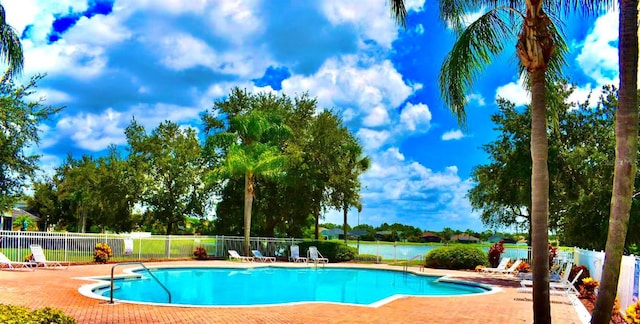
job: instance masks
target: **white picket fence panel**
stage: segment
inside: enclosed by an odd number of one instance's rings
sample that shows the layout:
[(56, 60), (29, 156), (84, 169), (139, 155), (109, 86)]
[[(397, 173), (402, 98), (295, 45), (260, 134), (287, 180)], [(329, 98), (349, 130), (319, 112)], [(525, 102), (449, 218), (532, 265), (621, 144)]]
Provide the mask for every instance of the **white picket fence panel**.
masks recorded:
[[(95, 247), (97, 243), (106, 243), (111, 247), (113, 254), (112, 261), (131, 261), (191, 258), (196, 247), (203, 246), (209, 256), (226, 257), (229, 249), (234, 249), (242, 252), (244, 248), (244, 238), (232, 236), (164, 235), (152, 235), (148, 233), (105, 234), (87, 233), (11, 231), (0, 231), (0, 251), (13, 261), (22, 261), (31, 253), (28, 245), (37, 244), (42, 246), (48, 259), (61, 261), (80, 262), (92, 262)], [(250, 237), (250, 248), (259, 250), (266, 256), (287, 257), (289, 246), (302, 241), (302, 239), (288, 238)]]
[[(635, 268), (640, 268), (636, 264), (640, 265), (640, 259), (632, 255), (630, 256), (623, 256), (621, 264), (619, 281), (618, 282), (618, 298), (622, 313), (630, 305), (634, 303), (638, 300), (638, 292), (640, 288), (639, 271)], [(574, 248), (574, 264), (586, 266), (589, 270), (591, 277), (599, 282), (601, 281), (605, 253), (602, 251), (598, 251)]]

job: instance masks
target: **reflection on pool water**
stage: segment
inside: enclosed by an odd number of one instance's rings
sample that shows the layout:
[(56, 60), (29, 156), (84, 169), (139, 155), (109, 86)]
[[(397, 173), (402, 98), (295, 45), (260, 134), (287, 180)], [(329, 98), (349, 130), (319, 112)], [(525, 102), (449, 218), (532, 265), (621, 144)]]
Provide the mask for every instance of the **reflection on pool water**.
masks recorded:
[[(481, 286), (449, 283), (436, 281), (440, 277), (419, 275), (395, 271), (364, 269), (336, 268), (295, 268), (260, 267), (251, 269), (237, 268), (180, 268), (152, 269), (153, 273), (168, 289), (172, 295), (172, 304), (221, 306), (278, 304), (296, 302), (332, 302), (369, 305), (395, 295), (440, 296), (447, 295), (464, 295), (488, 292), (487, 288)], [(137, 280), (127, 279), (116, 279), (114, 285), (114, 298), (120, 300), (161, 303), (168, 303), (168, 297), (166, 293), (155, 280), (143, 272), (139, 272), (141, 277)], [(108, 287), (94, 289), (94, 293), (109, 297)]]

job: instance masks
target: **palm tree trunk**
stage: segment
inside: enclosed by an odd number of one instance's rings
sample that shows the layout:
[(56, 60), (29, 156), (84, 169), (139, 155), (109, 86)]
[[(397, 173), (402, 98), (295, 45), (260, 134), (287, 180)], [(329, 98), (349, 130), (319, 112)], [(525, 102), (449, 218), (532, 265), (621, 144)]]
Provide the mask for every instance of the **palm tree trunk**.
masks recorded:
[(621, 261), (627, 232), (635, 178), (638, 140), (638, 102), (637, 95), (638, 49), (638, 0), (620, 0), (619, 17), (619, 56), (620, 88), (618, 94), (619, 98), (616, 116), (616, 156), (608, 235), (600, 289), (592, 317), (591, 323), (609, 323), (611, 316), (619, 278)]
[(532, 182), (532, 213), (531, 217), (532, 227), (533, 273), (533, 301), (534, 323), (551, 323), (549, 287), (548, 236), (548, 204), (549, 190), (548, 159), (548, 148), (545, 94), (545, 72), (542, 68), (530, 72), (531, 82), (531, 113), (532, 119), (531, 128)]
[(253, 174), (249, 173), (245, 173), (245, 184), (244, 207), (244, 255), (249, 257), (250, 245), (250, 240), (251, 218), (251, 213), (254, 191)]

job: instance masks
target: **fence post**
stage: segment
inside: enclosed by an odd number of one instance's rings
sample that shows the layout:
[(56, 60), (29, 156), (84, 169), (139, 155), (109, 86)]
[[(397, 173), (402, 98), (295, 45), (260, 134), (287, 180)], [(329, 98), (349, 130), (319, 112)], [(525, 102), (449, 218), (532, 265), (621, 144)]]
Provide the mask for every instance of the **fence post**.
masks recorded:
[(64, 260), (67, 261), (68, 261), (67, 257), (68, 253), (68, 232), (65, 232), (64, 240)]
[(170, 259), (171, 255), (171, 235), (168, 235), (167, 237), (168, 241), (167, 258)]

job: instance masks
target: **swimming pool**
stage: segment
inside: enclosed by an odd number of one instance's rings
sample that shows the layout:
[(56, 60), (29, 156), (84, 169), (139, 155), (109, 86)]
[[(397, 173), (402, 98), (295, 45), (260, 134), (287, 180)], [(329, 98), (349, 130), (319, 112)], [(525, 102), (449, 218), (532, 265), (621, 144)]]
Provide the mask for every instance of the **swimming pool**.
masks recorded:
[[(162, 268), (152, 269), (154, 275), (168, 288), (172, 296), (172, 305), (219, 306), (250, 306), (283, 304), (301, 302), (328, 302), (375, 306), (405, 295), (420, 296), (433, 296), (468, 295), (488, 292), (490, 288), (480, 285), (470, 284), (458, 284), (439, 280), (438, 276), (419, 275), (397, 271), (347, 268), (305, 268), (258, 267), (254, 268)], [(134, 271), (139, 275), (135, 278), (121, 278), (114, 281), (114, 299), (132, 302), (168, 303), (168, 296), (156, 281), (143, 271)], [(109, 298), (109, 285), (93, 288), (92, 293)]]

